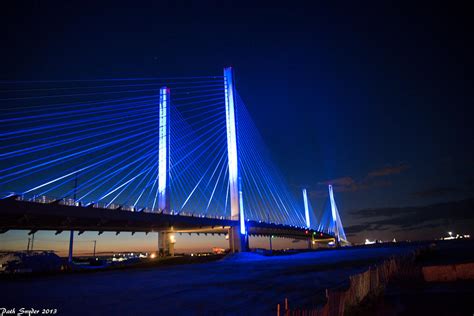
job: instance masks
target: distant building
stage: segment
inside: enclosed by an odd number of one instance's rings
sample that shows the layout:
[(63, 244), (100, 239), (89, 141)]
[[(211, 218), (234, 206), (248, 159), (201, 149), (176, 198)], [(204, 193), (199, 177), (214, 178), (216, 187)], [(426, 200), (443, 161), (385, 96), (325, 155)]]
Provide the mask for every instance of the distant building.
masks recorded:
[(213, 247), (212, 250), (213, 253), (216, 254), (221, 254), (225, 253), (225, 249), (223, 248), (217, 247)]

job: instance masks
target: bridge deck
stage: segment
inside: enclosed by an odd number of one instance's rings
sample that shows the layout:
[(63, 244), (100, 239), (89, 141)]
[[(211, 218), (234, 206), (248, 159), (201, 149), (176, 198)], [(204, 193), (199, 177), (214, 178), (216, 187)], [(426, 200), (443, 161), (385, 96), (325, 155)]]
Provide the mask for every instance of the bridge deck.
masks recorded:
[[(12, 229), (41, 230), (48, 230), (63, 231), (67, 230), (86, 231), (144, 232), (172, 231), (190, 233), (226, 233), (231, 226), (238, 226), (239, 222), (227, 219), (201, 217), (145, 212), (134, 212), (126, 210), (64, 205), (59, 203), (42, 203), (18, 200), (10, 198), (0, 200), (0, 230), (5, 231)], [(261, 235), (266, 236), (271, 235), (299, 239), (307, 239), (315, 232), (319, 238), (327, 238), (331, 236), (313, 230), (298, 227), (253, 221), (247, 221), (249, 235)]]

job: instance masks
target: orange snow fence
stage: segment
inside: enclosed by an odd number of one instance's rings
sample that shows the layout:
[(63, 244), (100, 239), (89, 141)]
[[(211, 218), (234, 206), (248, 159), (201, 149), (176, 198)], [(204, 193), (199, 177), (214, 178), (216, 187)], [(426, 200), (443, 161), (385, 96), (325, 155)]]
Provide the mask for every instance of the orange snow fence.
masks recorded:
[[(286, 309), (283, 315), (294, 316), (343, 316), (345, 311), (349, 308), (357, 305), (370, 295), (377, 295), (398, 272), (402, 269), (407, 266), (407, 261), (412, 262), (416, 254), (412, 254), (407, 256), (392, 258), (385, 261), (379, 265), (372, 267), (361, 273), (350, 276), (349, 281), (349, 287), (346, 289), (330, 289), (326, 290), (326, 295), (327, 301), (323, 306), (312, 309)], [(474, 269), (468, 267), (463, 270), (474, 271)], [(288, 306), (287, 300), (285, 300), (285, 305)]]
[(422, 268), (422, 272), (425, 282), (447, 282), (459, 280), (474, 280), (474, 263), (464, 263), (462, 264), (457, 264), (437, 266), (426, 266)]

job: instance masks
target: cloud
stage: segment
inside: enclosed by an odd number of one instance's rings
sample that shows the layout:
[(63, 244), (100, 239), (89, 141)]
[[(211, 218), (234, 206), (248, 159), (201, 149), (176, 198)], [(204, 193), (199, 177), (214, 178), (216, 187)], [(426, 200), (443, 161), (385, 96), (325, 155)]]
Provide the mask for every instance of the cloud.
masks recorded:
[(426, 229), (435, 228), (439, 227), (444, 225), (444, 222), (441, 220), (435, 220), (433, 221), (428, 223), (418, 224), (414, 226), (407, 227), (403, 227), (398, 229), (393, 230), (393, 232), (404, 232), (409, 231)]
[(325, 193), (326, 195), (327, 187), (330, 183), (333, 187), (334, 191), (338, 192), (357, 191), (361, 189), (361, 183), (356, 182), (356, 180), (351, 177), (345, 176), (347, 177), (344, 177), (333, 179), (323, 181), (318, 183), (318, 184)]
[(370, 178), (379, 177), (383, 177), (396, 174), (400, 174), (401, 173), (409, 168), (409, 164), (403, 163), (396, 166), (389, 166), (379, 169), (374, 170), (368, 173), (368, 177)]
[(310, 196), (315, 197), (324, 197), (328, 195), (327, 187), (330, 183), (332, 185), (335, 192), (341, 192), (356, 191), (361, 189), (360, 184), (358, 183), (351, 177), (344, 177), (333, 179), (323, 181), (318, 183), (318, 188), (309, 192)]
[(359, 181), (357, 181), (351, 177), (342, 177), (337, 179), (327, 180), (318, 183), (318, 189), (310, 191), (310, 196), (315, 197), (324, 197), (328, 195), (327, 189), (327, 185), (332, 184), (334, 192), (353, 192), (365, 190), (372, 188), (379, 187), (389, 187), (392, 183), (391, 181), (387, 180), (374, 179), (366, 177)]
[(338, 186), (347, 187), (355, 184), (355, 180), (351, 177), (343, 177), (334, 179), (330, 180), (327, 180), (319, 183), (319, 184), (326, 185), (331, 184), (334, 186)]
[(402, 207), (388, 208), (364, 209), (350, 212), (356, 217), (363, 218), (366, 228), (361, 225), (351, 226), (347, 228), (353, 234), (369, 230), (387, 230), (395, 228), (399, 231), (403, 231), (429, 227), (437, 227), (444, 224), (459, 221), (467, 221), (474, 220), (474, 198), (469, 199), (461, 200), (416, 207)]
[(372, 224), (368, 223), (367, 224), (351, 225), (353, 226), (345, 227), (344, 230), (347, 236), (352, 236), (358, 233), (366, 231), (370, 231), (374, 230), (374, 228)]
[(328, 184), (332, 185), (335, 192), (354, 192), (376, 188), (387, 187), (392, 185), (391, 181), (387, 179), (380, 179), (381, 177), (385, 177), (390, 175), (399, 174), (410, 167), (404, 163), (397, 166), (391, 166), (371, 171), (364, 177), (361, 180), (357, 180), (352, 177), (348, 176), (322, 181), (318, 183), (317, 187), (312, 190), (310, 190), (309, 195), (316, 198), (328, 196), (327, 188)]
[(380, 179), (381, 177), (385, 177), (390, 175), (399, 174), (410, 167), (406, 164), (401, 164), (397, 166), (390, 166), (380, 169), (373, 170), (360, 180), (357, 180), (350, 176), (346, 176), (319, 182), (318, 187), (314, 190), (310, 191), (310, 196), (315, 197), (324, 197), (328, 195), (327, 190), (327, 185), (331, 184), (335, 192), (353, 192), (365, 190), (377, 187), (386, 187), (391, 186), (392, 182), (387, 179)]
[(435, 187), (430, 189), (414, 192), (413, 191), (412, 196), (420, 198), (428, 198), (444, 196), (455, 195), (463, 192), (459, 189), (454, 187)]

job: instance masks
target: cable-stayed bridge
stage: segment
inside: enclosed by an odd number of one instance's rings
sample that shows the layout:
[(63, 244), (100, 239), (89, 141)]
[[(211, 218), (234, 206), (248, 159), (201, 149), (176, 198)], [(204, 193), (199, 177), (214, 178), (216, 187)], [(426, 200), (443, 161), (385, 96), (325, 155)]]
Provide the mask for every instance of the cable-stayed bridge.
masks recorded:
[(3, 232), (12, 229), (71, 231), (71, 243), (74, 231), (160, 232), (160, 247), (164, 253), (172, 252), (171, 234), (177, 232), (224, 233), (228, 235), (230, 247), (233, 251), (246, 251), (249, 235), (278, 236), (305, 239), (332, 239), (339, 244), (346, 240), (331, 186), (329, 186), (329, 208), (318, 219), (312, 209), (305, 188), (301, 197), (295, 197), (271, 158), (262, 138), (235, 86), (232, 68), (225, 68), (223, 76), (45, 81), (1, 81), (0, 100), (2, 105), (1, 126), (0, 183), (2, 194), (0, 202), (0, 227)]

